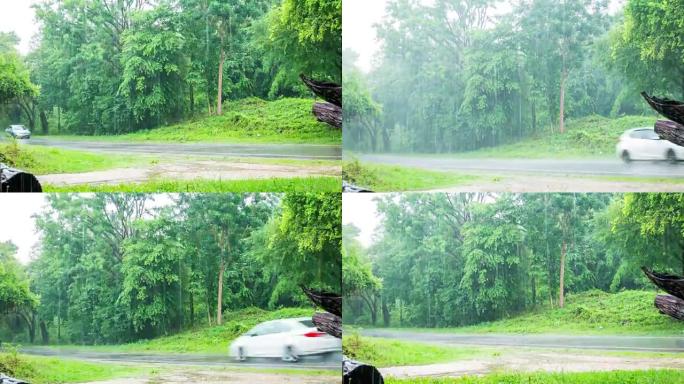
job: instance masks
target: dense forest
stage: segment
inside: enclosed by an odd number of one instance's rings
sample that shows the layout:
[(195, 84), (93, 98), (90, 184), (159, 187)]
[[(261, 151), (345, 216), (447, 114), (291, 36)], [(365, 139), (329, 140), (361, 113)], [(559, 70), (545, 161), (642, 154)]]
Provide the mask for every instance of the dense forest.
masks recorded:
[(56, 194), (47, 196), (48, 207), (35, 218), (41, 240), (33, 252), (32, 262), (24, 267), (13, 258), (17, 248), (9, 241), (0, 245), (0, 341), (53, 343), (98, 344), (127, 342), (173, 334), (193, 327), (222, 324), (224, 312), (253, 307), (269, 309), (291, 306), (310, 306), (299, 285), (340, 292), (341, 198), (335, 194), (299, 194), (277, 195), (255, 194), (192, 194), (174, 195), (106, 194), (88, 195)]
[(684, 194), (546, 194), (417, 194), (387, 195), (376, 200), (382, 220), (374, 244), (365, 249), (356, 238), (359, 229), (348, 225), (343, 228), (343, 284), (346, 295), (344, 317), (346, 323), (430, 327), (461, 326), (501, 319), (540, 307), (564, 307), (566, 294), (583, 292), (596, 289), (613, 293), (625, 289), (654, 289), (640, 270), (641, 266), (682, 274), (684, 268)]
[(375, 66), (368, 74), (356, 67), (357, 55), (351, 50), (344, 51), (345, 122), (345, 147), (363, 152), (416, 152), (433, 153), (465, 151), (511, 143), (528, 137), (566, 134), (566, 119), (595, 115), (611, 117), (638, 114), (652, 114), (638, 94), (642, 91), (680, 99), (684, 98), (683, 70), (684, 38), (680, 32), (684, 10), (684, 1), (668, 1), (666, 6), (657, 1), (629, 0), (618, 10), (612, 8), (622, 3), (603, 0), (438, 0), (427, 2), (416, 0), (388, 0), (385, 19), (375, 27), (383, 49), (375, 56)]
[(300, 73), (322, 80), (341, 81), (341, 0), (263, 0), (241, 1), (199, 0), (47, 0), (34, 5), (40, 31), (33, 44), (33, 50), (24, 58), (14, 48), (19, 40), (13, 33), (0, 34), (0, 106), (13, 122), (22, 121), (31, 129), (39, 127), (43, 133), (53, 132), (81, 134), (116, 134), (156, 127), (207, 114), (221, 115), (227, 101), (251, 97), (266, 99), (311, 96), (299, 79)]

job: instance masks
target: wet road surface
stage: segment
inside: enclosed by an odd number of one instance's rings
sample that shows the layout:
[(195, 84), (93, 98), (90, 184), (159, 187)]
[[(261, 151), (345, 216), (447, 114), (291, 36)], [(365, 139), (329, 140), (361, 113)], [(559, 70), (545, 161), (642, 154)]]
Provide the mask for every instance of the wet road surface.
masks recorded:
[(640, 162), (624, 163), (618, 159), (589, 159), (585, 160), (569, 159), (464, 159), (433, 156), (422, 157), (401, 155), (358, 155), (360, 160), (369, 162), (427, 169), (432, 170), (470, 173), (474, 171), (504, 174), (512, 174), (519, 173), (552, 175), (638, 177), (661, 177), (684, 178), (684, 162), (673, 164), (666, 162)]
[(515, 335), (493, 334), (463, 334), (416, 332), (400, 330), (379, 330), (364, 330), (360, 332), (363, 336), (378, 337), (428, 343), (454, 345), (495, 346), (565, 349), (581, 349), (627, 351), (641, 352), (645, 351), (654, 352), (684, 352), (684, 337), (670, 336), (663, 337), (649, 336), (587, 336), (565, 335)]
[(20, 140), (21, 144), (38, 145), (66, 149), (94, 152), (158, 155), (230, 157), (279, 158), (310, 160), (340, 160), (342, 156), (342, 147), (333, 145), (287, 144), (249, 144), (195, 143), (140, 143), (118, 142), (103, 142), (79, 140), (68, 140), (39, 137), (28, 140)]
[(301, 357), (299, 362), (295, 363), (284, 362), (279, 359), (253, 359), (240, 363), (226, 355), (214, 354), (170, 354), (136, 353), (106, 352), (81, 350), (68, 348), (36, 347), (23, 347), (18, 351), (24, 354), (93, 361), (124, 363), (155, 364), (165, 364), (191, 366), (212, 366), (246, 368), (264, 368), (313, 369), (339, 369), (341, 366), (342, 354), (325, 356), (311, 356)]

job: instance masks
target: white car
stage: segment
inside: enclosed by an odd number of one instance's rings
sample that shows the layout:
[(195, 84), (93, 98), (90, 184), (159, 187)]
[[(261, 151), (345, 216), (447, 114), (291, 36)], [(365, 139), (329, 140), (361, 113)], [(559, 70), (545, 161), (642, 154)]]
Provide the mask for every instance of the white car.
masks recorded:
[(22, 125), (11, 125), (10, 127), (5, 130), (7, 134), (17, 139), (30, 139), (31, 135), (31, 134), (30, 130), (29, 130)]
[(229, 350), (230, 356), (239, 361), (245, 361), (249, 358), (280, 358), (284, 361), (291, 362), (297, 362), (301, 356), (334, 353), (341, 353), (342, 349), (341, 340), (317, 330), (310, 318), (294, 318), (269, 321), (259, 324), (245, 334), (239, 337), (231, 343)]
[(633, 160), (667, 160), (674, 163), (679, 160), (684, 160), (684, 147), (676, 145), (670, 141), (661, 139), (653, 128), (645, 127), (639, 128), (631, 129), (622, 134), (617, 145), (617, 155), (625, 162), (629, 162)]

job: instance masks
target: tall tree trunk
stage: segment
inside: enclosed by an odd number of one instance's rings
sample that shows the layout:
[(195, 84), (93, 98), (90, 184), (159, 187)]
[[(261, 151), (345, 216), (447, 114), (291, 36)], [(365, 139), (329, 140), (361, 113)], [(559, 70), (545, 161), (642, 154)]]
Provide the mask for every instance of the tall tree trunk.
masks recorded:
[(216, 324), (221, 326), (222, 322), (222, 306), (223, 284), (223, 279), (224, 271), (225, 267), (224, 260), (220, 261), (219, 269), (218, 284), (217, 313)]
[(57, 109), (57, 129), (58, 133), (61, 133), (61, 107), (58, 106)]
[(195, 315), (194, 308), (194, 296), (191, 290), (190, 289), (189, 296), (189, 303), (190, 309), (189, 307), (190, 313), (190, 324), (191, 328), (194, 328), (194, 319)]
[(383, 323), (385, 327), (389, 327), (391, 321), (390, 314), (384, 295), (381, 300), (382, 304)]
[(43, 134), (47, 135), (49, 131), (48, 120), (45, 112), (41, 107), (40, 112), (40, 114), (41, 126)]
[(531, 290), (532, 298), (532, 302), (534, 307), (536, 307), (537, 296), (536, 287), (536, 280), (533, 276), (531, 280), (531, 284), (532, 292)]
[(219, 63), (218, 76), (218, 82), (217, 103), (216, 114), (220, 116), (222, 113), (222, 100), (223, 78), (223, 69), (224, 65), (225, 53), (223, 46), (224, 40), (223, 34), (221, 34), (220, 43), (221, 44), (220, 51)]
[(564, 308), (564, 285), (565, 265), (565, 261), (567, 249), (567, 245), (565, 240), (563, 240), (562, 245), (561, 251), (560, 268), (560, 274), (559, 281), (560, 279), (559, 288), (559, 308)]
[(190, 110), (191, 116), (194, 116), (195, 110), (194, 111), (195, 103), (194, 92), (194, 88), (191, 84), (189, 88), (190, 106)]
[(47, 345), (49, 344), (49, 335), (46, 324), (42, 319), (40, 322), (40, 328), (41, 334), (42, 344)]
[(559, 111), (560, 109), (559, 118), (559, 126), (560, 132), (562, 135), (565, 131), (564, 119), (565, 107), (565, 91), (567, 76), (567, 71), (564, 67), (561, 72), (560, 87), (560, 104)]

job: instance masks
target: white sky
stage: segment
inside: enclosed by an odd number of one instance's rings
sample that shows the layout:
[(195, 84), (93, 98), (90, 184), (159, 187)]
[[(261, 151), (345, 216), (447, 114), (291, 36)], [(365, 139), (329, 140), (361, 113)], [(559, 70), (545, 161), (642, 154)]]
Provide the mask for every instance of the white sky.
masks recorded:
[[(47, 202), (44, 194), (2, 194), (0, 197), (0, 241), (4, 242), (10, 240), (18, 247), (17, 257), (22, 264), (27, 264), (30, 260), (30, 255), (33, 247), (37, 242), (39, 237), (34, 222), (33, 215), (40, 213), (46, 206)], [(8, 0), (0, 0), (3, 2)]]
[[(359, 56), (357, 63), (358, 67), (365, 72), (369, 72), (374, 66), (375, 55), (379, 52), (382, 46), (376, 35), (374, 25), (382, 22), (386, 15), (385, 8), (389, 0), (343, 0), (343, 49), (348, 48), (356, 52)], [(610, 0), (609, 5), (609, 11), (612, 13), (622, 8), (626, 0)], [(497, 13), (506, 12), (511, 9), (512, 1), (503, 1), (497, 9)], [(431, 0), (423, 0), (423, 3), (430, 4)]]
[(377, 211), (374, 199), (382, 197), (383, 194), (351, 193), (343, 193), (342, 218), (343, 224), (353, 224), (361, 230), (358, 238), (362, 245), (366, 247), (370, 246), (373, 242), (373, 237), (381, 222), (381, 218)]
[(0, 31), (5, 32), (9, 32), (14, 31), (21, 39), (19, 47), (19, 51), (23, 54), (27, 54), (30, 49), (30, 43), (32, 38), (38, 31), (38, 26), (35, 20), (34, 11), (31, 7), (32, 4), (42, 2), (39, 0), (0, 0)]

